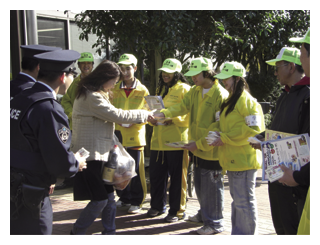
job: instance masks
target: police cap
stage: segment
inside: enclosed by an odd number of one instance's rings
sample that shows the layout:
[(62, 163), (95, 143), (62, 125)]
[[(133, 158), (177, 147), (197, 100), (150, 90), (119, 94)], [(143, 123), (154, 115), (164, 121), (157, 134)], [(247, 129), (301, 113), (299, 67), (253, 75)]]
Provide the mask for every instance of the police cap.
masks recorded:
[(31, 58), (35, 57), (33, 56), (39, 54), (46, 52), (50, 52), (53, 51), (62, 50), (62, 48), (58, 47), (54, 47), (42, 45), (21, 45), (20, 47), (22, 50), (22, 57)]
[(34, 57), (38, 59), (40, 63), (40, 70), (44, 71), (61, 72), (61, 71), (66, 72), (74, 71), (75, 69), (75, 61), (79, 59), (81, 54), (76, 51), (72, 50), (60, 50), (56, 51), (48, 52), (36, 55)]

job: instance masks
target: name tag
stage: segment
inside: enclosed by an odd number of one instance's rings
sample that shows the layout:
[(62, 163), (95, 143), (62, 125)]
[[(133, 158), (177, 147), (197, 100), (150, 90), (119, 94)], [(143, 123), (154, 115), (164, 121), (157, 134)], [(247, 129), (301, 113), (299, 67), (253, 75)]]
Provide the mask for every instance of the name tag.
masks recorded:
[(246, 125), (249, 126), (260, 126), (261, 124), (261, 116), (259, 115), (250, 115), (246, 117), (245, 116)]
[(220, 111), (216, 112), (215, 117), (215, 121), (217, 121), (215, 122), (220, 121)]

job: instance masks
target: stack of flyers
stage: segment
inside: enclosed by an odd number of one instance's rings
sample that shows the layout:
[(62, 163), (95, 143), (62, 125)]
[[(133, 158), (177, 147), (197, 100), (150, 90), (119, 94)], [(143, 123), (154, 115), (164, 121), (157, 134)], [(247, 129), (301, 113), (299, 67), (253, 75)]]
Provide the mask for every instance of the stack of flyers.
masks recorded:
[(165, 108), (164, 105), (163, 101), (161, 96), (153, 96), (149, 95), (144, 97), (149, 107), (149, 110), (160, 110)]
[(208, 135), (205, 138), (208, 144), (209, 145), (214, 142), (214, 141), (220, 137), (215, 131), (209, 131)]
[(255, 144), (257, 143), (261, 143), (261, 141), (255, 137), (249, 137), (248, 140), (248, 142)]
[(89, 157), (90, 154), (89, 151), (88, 152), (85, 148), (81, 147), (83, 148), (79, 149), (77, 153), (79, 153), (80, 157), (85, 158), (85, 159)]

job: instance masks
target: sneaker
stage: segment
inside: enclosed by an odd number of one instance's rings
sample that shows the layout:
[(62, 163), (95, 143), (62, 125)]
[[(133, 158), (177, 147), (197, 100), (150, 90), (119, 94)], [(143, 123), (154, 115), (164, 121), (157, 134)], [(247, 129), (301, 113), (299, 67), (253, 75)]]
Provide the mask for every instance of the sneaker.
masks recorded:
[(207, 235), (219, 233), (219, 232), (209, 226), (205, 226), (201, 227), (201, 228), (197, 230), (197, 233), (201, 235)]
[(142, 207), (138, 206), (131, 205), (128, 211), (128, 213), (135, 214), (140, 213), (141, 209), (141, 208)]
[(170, 223), (177, 222), (179, 220), (183, 220), (185, 217), (186, 216), (184, 212), (182, 217), (177, 217), (179, 216), (169, 214), (165, 217), (165, 221)]
[(122, 207), (128, 207), (132, 204), (127, 204), (123, 202), (119, 199), (116, 203), (116, 206), (117, 208)]
[(193, 216), (189, 216), (188, 219), (188, 220), (193, 222), (202, 223), (203, 221), (199, 219), (198, 215), (197, 214)]
[(148, 216), (150, 217), (154, 217), (162, 214), (166, 212), (164, 211), (161, 212), (157, 210), (156, 209), (150, 208), (147, 213)]

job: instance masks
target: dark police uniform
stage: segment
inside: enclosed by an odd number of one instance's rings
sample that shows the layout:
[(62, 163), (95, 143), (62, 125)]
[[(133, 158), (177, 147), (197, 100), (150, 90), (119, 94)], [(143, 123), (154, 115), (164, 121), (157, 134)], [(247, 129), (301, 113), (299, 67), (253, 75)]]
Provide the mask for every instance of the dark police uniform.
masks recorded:
[[(22, 192), (22, 196), (16, 199), (11, 199), (10, 204), (11, 211), (10, 234), (52, 234), (52, 208), (48, 193), (50, 185), (56, 183), (57, 177), (70, 177), (77, 173), (79, 167), (79, 163), (75, 158), (73, 153), (69, 150), (71, 142), (71, 132), (69, 128), (68, 119), (62, 107), (56, 100), (52, 89), (47, 85), (39, 81), (31, 88), (23, 91), (12, 99), (10, 103), (10, 168), (11, 176), (23, 175), (22, 185), (17, 193)], [(78, 52), (67, 50), (45, 53), (45, 57), (39, 55), (42, 59), (47, 58), (42, 62), (49, 62), (49, 59), (55, 59), (56, 64), (48, 64), (43, 63), (43, 67), (51, 70), (58, 67), (55, 71), (69, 71), (70, 65), (64, 70), (59, 61), (63, 61), (67, 55), (69, 57), (63, 66), (71, 63), (70, 59), (74, 61), (81, 57)], [(13, 187), (15, 178), (10, 178), (11, 183), (10, 197), (15, 190)], [(17, 210), (17, 206), (22, 208)], [(52, 54), (56, 52), (60, 52), (57, 54)]]
[[(34, 78), (24, 73), (19, 73), (14, 79), (10, 81), (10, 97), (11, 99), (16, 95), (22, 91), (33, 86), (36, 81)], [(22, 50), (22, 54), (23, 58), (28, 58), (26, 59), (34, 58), (34, 55), (40, 54), (42, 53), (60, 50), (62, 50), (61, 48), (57, 47), (53, 47), (42, 45), (21, 45), (20, 47)]]

